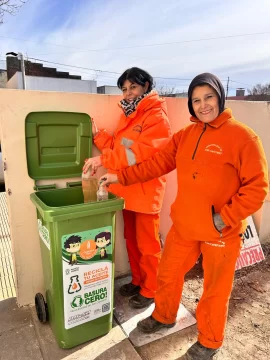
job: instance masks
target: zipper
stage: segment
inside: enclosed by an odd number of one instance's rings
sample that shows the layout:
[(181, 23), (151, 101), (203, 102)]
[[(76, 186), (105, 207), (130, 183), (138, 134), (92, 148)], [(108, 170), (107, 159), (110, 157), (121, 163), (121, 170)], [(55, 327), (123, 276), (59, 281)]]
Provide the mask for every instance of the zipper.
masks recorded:
[(192, 159), (193, 160), (194, 160), (198, 147), (202, 136), (206, 130), (206, 128), (207, 124), (204, 124), (204, 128), (198, 140), (193, 154)]

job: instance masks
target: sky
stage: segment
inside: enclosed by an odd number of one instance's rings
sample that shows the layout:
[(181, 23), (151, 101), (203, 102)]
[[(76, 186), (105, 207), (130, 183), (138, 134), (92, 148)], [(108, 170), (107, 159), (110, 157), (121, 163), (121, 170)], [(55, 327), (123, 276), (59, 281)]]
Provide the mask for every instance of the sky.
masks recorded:
[(237, 87), (248, 89), (258, 83), (270, 83), (270, 0), (190, 0), (171, 0), (167, 1), (153, 0), (135, 0), (131, 1), (113, 0), (29, 0), (15, 16), (4, 16), (4, 23), (0, 25), (0, 68), (5, 68), (5, 54), (10, 51), (21, 52), (32, 61), (42, 62), (46, 66), (56, 67), (59, 71), (68, 71), (72, 74), (81, 75), (84, 80), (95, 79), (98, 85), (116, 85), (117, 79), (123, 71), (132, 66), (138, 66), (148, 71), (155, 79), (157, 88), (170, 89), (174, 88), (179, 91), (186, 91), (193, 77), (202, 72), (211, 72), (218, 76), (226, 87), (229, 76), (229, 95), (234, 95)]

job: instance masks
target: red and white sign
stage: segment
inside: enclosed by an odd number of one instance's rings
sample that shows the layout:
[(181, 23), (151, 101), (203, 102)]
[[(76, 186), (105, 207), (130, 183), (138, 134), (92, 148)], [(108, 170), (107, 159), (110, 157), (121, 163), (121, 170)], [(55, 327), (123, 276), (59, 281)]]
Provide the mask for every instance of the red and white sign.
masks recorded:
[(244, 244), (241, 250), (239, 258), (237, 260), (236, 266), (236, 270), (249, 266), (264, 260), (265, 259), (258, 235), (252, 218), (251, 216), (247, 218), (247, 228), (244, 234)]

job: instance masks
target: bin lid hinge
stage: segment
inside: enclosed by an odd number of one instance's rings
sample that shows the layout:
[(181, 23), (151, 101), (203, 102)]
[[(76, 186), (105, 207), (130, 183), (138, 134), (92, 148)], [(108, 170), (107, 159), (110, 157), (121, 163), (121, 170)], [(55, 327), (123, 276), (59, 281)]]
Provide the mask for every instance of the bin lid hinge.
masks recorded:
[(56, 189), (56, 184), (40, 185), (39, 185), (35, 182), (34, 190), (36, 191), (49, 190)]
[(82, 186), (82, 182), (81, 181), (77, 181), (75, 182), (67, 182), (66, 185), (68, 188)]

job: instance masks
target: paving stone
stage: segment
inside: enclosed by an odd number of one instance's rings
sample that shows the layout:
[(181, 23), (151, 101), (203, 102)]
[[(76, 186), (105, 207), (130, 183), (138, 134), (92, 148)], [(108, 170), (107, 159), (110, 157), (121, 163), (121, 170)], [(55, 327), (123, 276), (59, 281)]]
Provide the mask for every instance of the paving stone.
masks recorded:
[(5, 332), (0, 335), (0, 360), (43, 360), (39, 345), (34, 329), (33, 325), (27, 325), (16, 329), (10, 330)]
[(0, 302), (0, 334), (4, 333), (13, 329), (16, 329), (21, 327), (25, 325), (29, 325), (32, 324), (32, 321), (30, 308), (27, 307), (19, 308), (16, 303), (16, 298), (12, 298), (1, 301)]

